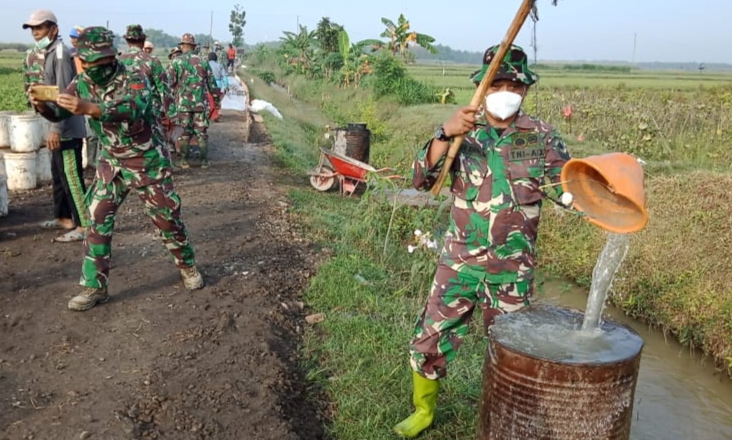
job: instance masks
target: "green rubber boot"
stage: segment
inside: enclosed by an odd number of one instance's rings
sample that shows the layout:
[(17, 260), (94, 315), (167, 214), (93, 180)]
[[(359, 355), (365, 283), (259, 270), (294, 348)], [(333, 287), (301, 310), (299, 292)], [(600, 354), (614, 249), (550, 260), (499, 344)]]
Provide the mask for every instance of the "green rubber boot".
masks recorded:
[(190, 154), (190, 145), (189, 140), (181, 140), (179, 145), (181, 156), (180, 168), (190, 168), (188, 161)]
[(208, 168), (209, 166), (208, 155), (208, 146), (206, 142), (199, 142), (199, 147), (201, 162), (201, 168)]
[(415, 438), (432, 424), (434, 418), (434, 414), (438, 398), (439, 385), (439, 381), (427, 379), (413, 371), (413, 380), (414, 384), (413, 395), (413, 403), (416, 410), (410, 416), (398, 424), (393, 428), (395, 432), (401, 436), (408, 438)]

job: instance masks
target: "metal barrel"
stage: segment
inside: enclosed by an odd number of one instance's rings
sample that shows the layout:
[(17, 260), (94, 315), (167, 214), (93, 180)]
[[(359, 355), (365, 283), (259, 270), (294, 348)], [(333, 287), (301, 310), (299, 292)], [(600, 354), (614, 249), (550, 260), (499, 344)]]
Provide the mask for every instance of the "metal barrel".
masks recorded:
[[(499, 316), (491, 328), (489, 345), (483, 371), (483, 387), (480, 405), (478, 440), (629, 440), (634, 398), (643, 342), (636, 332), (626, 326), (606, 320), (601, 326), (602, 332), (622, 337), (616, 342), (605, 340), (603, 354), (591, 354), (575, 356), (571, 353), (573, 344), (567, 342), (568, 329), (579, 329), (584, 315), (578, 311), (551, 306), (532, 306), (521, 311)], [(558, 347), (561, 343), (569, 351), (558, 356), (547, 356), (546, 344), (540, 342), (541, 337), (552, 339), (549, 333), (518, 345), (516, 335), (522, 332), (551, 332), (552, 326), (546, 322), (557, 322), (564, 330), (556, 335)]]
[(369, 163), (370, 151), (370, 137), (371, 133), (366, 124), (354, 123), (348, 123), (345, 135), (346, 141), (346, 155), (350, 157), (365, 163)]

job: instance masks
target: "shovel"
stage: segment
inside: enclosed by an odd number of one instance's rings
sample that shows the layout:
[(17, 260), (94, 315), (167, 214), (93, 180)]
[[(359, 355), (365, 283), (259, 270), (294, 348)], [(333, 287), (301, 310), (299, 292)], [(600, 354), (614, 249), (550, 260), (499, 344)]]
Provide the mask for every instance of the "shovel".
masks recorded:
[[(535, 5), (536, 0), (523, 0), (523, 1), (515, 17), (489, 66), (487, 71), (480, 83), (469, 105), (476, 107), (481, 103), (494, 79), (506, 54), (511, 46), (526, 19), (533, 10), (536, 15)], [(435, 183), (430, 190), (435, 197), (440, 193), (456, 155), (464, 139), (464, 134), (454, 138), (448, 150), (444, 165)], [(553, 0), (551, 4), (556, 5), (557, 0)]]

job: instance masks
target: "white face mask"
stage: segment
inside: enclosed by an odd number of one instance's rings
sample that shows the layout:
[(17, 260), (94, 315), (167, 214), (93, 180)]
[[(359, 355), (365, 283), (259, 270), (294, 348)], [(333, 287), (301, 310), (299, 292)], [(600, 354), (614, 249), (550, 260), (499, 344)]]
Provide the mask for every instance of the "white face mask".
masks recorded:
[(52, 42), (48, 35), (40, 40), (36, 42), (35, 43), (36, 48), (40, 50), (43, 50), (47, 48), (51, 43)]
[(521, 105), (523, 98), (521, 95), (513, 92), (505, 91), (500, 91), (486, 95), (485, 102), (486, 110), (494, 117), (500, 120), (505, 120), (517, 113)]

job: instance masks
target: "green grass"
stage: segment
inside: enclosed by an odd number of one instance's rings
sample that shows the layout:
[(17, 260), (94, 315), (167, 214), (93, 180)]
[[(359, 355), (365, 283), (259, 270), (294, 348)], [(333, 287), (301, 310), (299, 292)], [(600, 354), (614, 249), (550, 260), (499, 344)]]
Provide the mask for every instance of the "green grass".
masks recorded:
[(22, 69), (23, 60), (24, 54), (17, 52), (0, 52), (0, 68)]
[(23, 54), (12, 52), (0, 52), (0, 111), (13, 111), (20, 112), (28, 110), (27, 102), (24, 94), (23, 85), (22, 66)]

